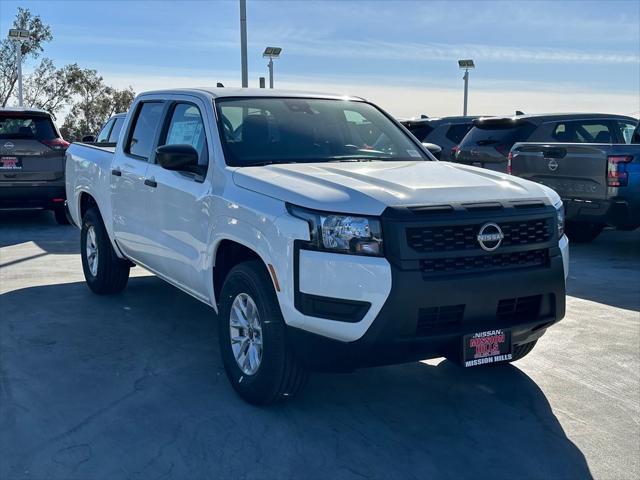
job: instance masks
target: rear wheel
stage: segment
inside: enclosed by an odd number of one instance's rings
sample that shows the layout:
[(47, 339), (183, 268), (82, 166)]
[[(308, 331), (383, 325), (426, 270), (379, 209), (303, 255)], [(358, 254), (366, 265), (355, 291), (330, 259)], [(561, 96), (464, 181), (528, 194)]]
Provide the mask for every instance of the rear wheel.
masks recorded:
[(566, 224), (566, 234), (571, 241), (577, 243), (588, 243), (594, 240), (601, 233), (604, 228), (605, 224), (601, 223), (581, 222), (568, 222)]
[(128, 281), (130, 266), (129, 262), (118, 258), (113, 248), (100, 215), (95, 208), (91, 208), (84, 214), (81, 232), (81, 255), (84, 274), (87, 284), (92, 291), (97, 294), (111, 294), (120, 292), (124, 289)]
[(56, 222), (60, 225), (69, 225), (70, 223), (67, 217), (64, 207), (57, 207), (53, 210)]
[(293, 353), (287, 342), (286, 329), (271, 280), (263, 264), (258, 261), (253, 260), (239, 264), (230, 271), (222, 288), (219, 305), (219, 339), (222, 358), (228, 378), (236, 392), (247, 402), (257, 405), (271, 404), (295, 396), (306, 385), (307, 373)]

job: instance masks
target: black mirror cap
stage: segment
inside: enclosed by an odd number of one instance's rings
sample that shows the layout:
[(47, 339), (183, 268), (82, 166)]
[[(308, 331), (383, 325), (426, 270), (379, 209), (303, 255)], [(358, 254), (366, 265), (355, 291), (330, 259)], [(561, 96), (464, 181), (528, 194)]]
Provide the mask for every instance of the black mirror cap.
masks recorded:
[(197, 172), (198, 168), (198, 153), (193, 146), (186, 144), (174, 144), (161, 146), (156, 149), (156, 159), (159, 165), (168, 170)]
[(431, 143), (423, 142), (422, 144), (436, 159), (440, 159), (440, 154), (441, 156), (442, 149), (439, 145)]
[(86, 135), (82, 137), (82, 142), (85, 143), (94, 143), (95, 141), (95, 137), (92, 135)]

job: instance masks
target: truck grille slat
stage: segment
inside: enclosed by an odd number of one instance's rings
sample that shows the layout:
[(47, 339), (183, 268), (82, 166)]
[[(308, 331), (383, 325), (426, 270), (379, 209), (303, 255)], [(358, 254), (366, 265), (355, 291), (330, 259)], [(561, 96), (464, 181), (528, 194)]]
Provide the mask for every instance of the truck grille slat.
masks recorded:
[(457, 257), (444, 258), (424, 259), (420, 261), (420, 269), (423, 275), (429, 275), (443, 273), (472, 273), (475, 271), (484, 271), (511, 268), (522, 268), (548, 265), (549, 261), (549, 254), (548, 249), (539, 249), (517, 252), (503, 253)]
[(419, 309), (416, 331), (416, 335), (427, 335), (444, 332), (458, 327), (461, 323), (464, 316), (465, 304), (441, 306)]

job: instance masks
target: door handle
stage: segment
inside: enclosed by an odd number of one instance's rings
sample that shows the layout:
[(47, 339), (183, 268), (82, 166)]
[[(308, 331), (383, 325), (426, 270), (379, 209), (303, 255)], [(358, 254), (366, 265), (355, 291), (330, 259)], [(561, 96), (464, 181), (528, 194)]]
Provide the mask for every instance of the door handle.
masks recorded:
[(116, 169), (112, 169), (111, 172), (111, 174), (118, 177), (122, 175), (122, 172), (120, 170)]
[(149, 186), (154, 188), (157, 187), (157, 183), (155, 180), (151, 179), (145, 179), (144, 182), (145, 185)]

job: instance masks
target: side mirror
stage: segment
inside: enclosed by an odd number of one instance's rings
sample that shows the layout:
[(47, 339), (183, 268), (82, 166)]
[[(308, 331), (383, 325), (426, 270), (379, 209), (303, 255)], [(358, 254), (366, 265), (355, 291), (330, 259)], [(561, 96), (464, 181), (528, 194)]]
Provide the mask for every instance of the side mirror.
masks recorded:
[(94, 143), (95, 141), (95, 137), (92, 135), (86, 135), (82, 137), (82, 142), (85, 143)]
[(198, 153), (193, 146), (185, 144), (162, 145), (156, 149), (156, 158), (160, 166), (168, 170), (179, 171), (186, 171), (201, 174), (203, 169), (198, 164)]
[(428, 143), (424, 142), (422, 144), (436, 159), (440, 159), (441, 151), (442, 153), (442, 148), (438, 145), (432, 143)]

